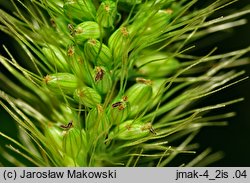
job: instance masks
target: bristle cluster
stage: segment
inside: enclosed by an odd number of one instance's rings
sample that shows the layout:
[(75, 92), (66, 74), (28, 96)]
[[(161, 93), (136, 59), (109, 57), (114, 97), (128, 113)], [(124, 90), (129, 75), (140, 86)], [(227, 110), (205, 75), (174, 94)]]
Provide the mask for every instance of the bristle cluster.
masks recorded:
[[(144, 1), (140, 0), (121, 0), (117, 1), (109, 0), (98, 1), (86, 0), (41, 0), (37, 2), (31, 1), (29, 5), (35, 9), (30, 19), (20, 15), (21, 20), (1, 11), (1, 28), (7, 32), (16, 39), (29, 56), (29, 61), (33, 64), (35, 69), (29, 70), (21, 66), (15, 61), (1, 57), (1, 63), (23, 84), (19, 86), (13, 85), (12, 91), (8, 95), (3, 92), (0, 97), (7, 101), (15, 113), (10, 112), (14, 119), (25, 119), (25, 123), (19, 120), (20, 127), (28, 132), (38, 146), (36, 156), (30, 151), (28, 155), (37, 160), (34, 164), (38, 166), (112, 166), (116, 165), (131, 166), (166, 166), (179, 153), (189, 152), (193, 153), (187, 146), (198, 130), (206, 124), (212, 123), (217, 124), (217, 120), (229, 116), (225, 114), (218, 117), (214, 117), (212, 121), (203, 116), (207, 112), (242, 100), (240, 99), (212, 106), (206, 106), (198, 108), (192, 107), (195, 101), (232, 85), (230, 81), (244, 73), (229, 71), (219, 72), (225, 68), (230, 66), (240, 57), (250, 50), (248, 48), (227, 54), (213, 56), (213, 51), (202, 57), (188, 55), (184, 53), (192, 48), (191, 43), (203, 34), (207, 27), (211, 25), (204, 20), (222, 5), (218, 1), (203, 9), (194, 10), (190, 8), (195, 4), (196, 0), (189, 1), (153, 0)], [(173, 139), (181, 138), (190, 133), (185, 146), (174, 147), (167, 143)], [(22, 87), (29, 88), (30, 94), (22, 93)], [(7, 105), (1, 102), (5, 109), (10, 109)], [(24, 8), (30, 7), (21, 3)], [(215, 22), (223, 24), (222, 20)], [(20, 102), (14, 98), (21, 98)]]

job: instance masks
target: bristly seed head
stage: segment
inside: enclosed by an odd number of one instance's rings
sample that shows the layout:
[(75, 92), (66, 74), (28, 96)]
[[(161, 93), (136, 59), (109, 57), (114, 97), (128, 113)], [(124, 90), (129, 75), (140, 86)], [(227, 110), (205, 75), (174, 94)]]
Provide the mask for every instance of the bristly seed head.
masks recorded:
[[(230, 85), (222, 86), (227, 82), (242, 74), (238, 72), (219, 72), (226, 66), (231, 66), (232, 61), (237, 61), (236, 56), (240, 56), (250, 49), (217, 55), (195, 56), (189, 55), (190, 42), (190, 36), (197, 37), (208, 35), (207, 29), (213, 28), (208, 15), (219, 8), (224, 0), (214, 3), (203, 9), (192, 7), (196, 0), (188, 1), (165, 1), (121, 0), (117, 1), (109, 0), (96, 1), (88, 0), (40, 0), (38, 4), (31, 4), (33, 0), (29, 0), (23, 5), (28, 11), (18, 11), (18, 18), (6, 12), (1, 11), (0, 23), (2, 30), (14, 38), (35, 63), (36, 74), (31, 69), (20, 65), (15, 69), (19, 60), (13, 60), (13, 64), (9, 64), (8, 58), (4, 59), (0, 58), (2, 64), (15, 76), (20, 76), (23, 85), (18, 86), (11, 80), (4, 80), (13, 91), (8, 91), (0, 84), (5, 91), (0, 91), (1, 105), (8, 110), (31, 140), (36, 140), (31, 150), (26, 141), (19, 147), (22, 153), (38, 166), (107, 166), (125, 163), (127, 167), (133, 165), (137, 166), (149, 165), (166, 166), (175, 151), (169, 151), (166, 155), (165, 150), (171, 148), (170, 144), (165, 143), (166, 139), (179, 139), (179, 135), (191, 133), (190, 139), (198, 128), (192, 128), (194, 124), (201, 125), (210, 122), (209, 118), (203, 118), (203, 113), (235, 102), (236, 101), (210, 106), (200, 106), (194, 109), (191, 103), (197, 99), (225, 88)], [(227, 24), (224, 20), (216, 19), (214, 23), (215, 31), (219, 31), (215, 26)], [(230, 26), (237, 25), (239, 13), (229, 16), (236, 20)], [(22, 96), (23, 86), (28, 89), (26, 93)], [(185, 146), (178, 153), (186, 152)], [(139, 154), (139, 149), (143, 149), (143, 153)], [(221, 118), (216, 116), (214, 120)], [(45, 124), (37, 126), (41, 122)], [(26, 121), (30, 122), (27, 127)], [(247, 11), (243, 10), (242, 15)], [(3, 148), (0, 148), (0, 155)], [(206, 58), (206, 62), (201, 61)]]

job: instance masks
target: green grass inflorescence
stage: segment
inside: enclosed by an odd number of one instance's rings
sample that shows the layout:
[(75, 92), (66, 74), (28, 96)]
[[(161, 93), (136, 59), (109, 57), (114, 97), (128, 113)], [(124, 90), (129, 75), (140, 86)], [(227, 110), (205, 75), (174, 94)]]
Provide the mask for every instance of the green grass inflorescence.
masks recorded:
[[(25, 53), (24, 58), (15, 58), (4, 45), (8, 58), (0, 56), (1, 65), (13, 76), (9, 77), (1, 72), (0, 77), (1, 81), (0, 104), (15, 120), (19, 128), (19, 139), (14, 139), (0, 132), (0, 135), (6, 138), (11, 144), (0, 148), (1, 155), (12, 165), (19, 166), (31, 165), (38, 166), (168, 166), (177, 155), (184, 153), (194, 154), (197, 147), (192, 141), (201, 128), (205, 126), (225, 125), (224, 119), (233, 116), (233, 112), (212, 116), (209, 112), (243, 100), (242, 98), (215, 104), (210, 106), (196, 107), (195, 103), (200, 99), (227, 88), (245, 79), (243, 71), (236, 71), (230, 68), (250, 62), (244, 55), (250, 51), (250, 47), (223, 54), (215, 54), (215, 49), (207, 51), (207, 55), (199, 56), (189, 54), (195, 45), (195, 41), (211, 33), (234, 27), (245, 22), (239, 17), (250, 12), (250, 8), (236, 13), (213, 19), (208, 18), (211, 14), (234, 2), (223, 0), (218, 0), (202, 8), (194, 7), (198, 0), (101, 0), (28, 0), (24, 2), (17, 0), (12, 0), (16, 13), (10, 14), (0, 9), (0, 30), (14, 38), (20, 47), (20, 51)], [(189, 162), (183, 162), (183, 166), (204, 166), (222, 157), (220, 153), (210, 154), (209, 148)], [(21, 161), (10, 150), (24, 157)], [(183, 141), (179, 144), (175, 143), (179, 139)]]

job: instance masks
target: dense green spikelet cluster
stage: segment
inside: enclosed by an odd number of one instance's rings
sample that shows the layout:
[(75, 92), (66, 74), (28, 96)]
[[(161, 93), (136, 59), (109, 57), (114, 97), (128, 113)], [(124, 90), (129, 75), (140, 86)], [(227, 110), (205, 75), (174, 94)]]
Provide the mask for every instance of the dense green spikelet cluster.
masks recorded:
[[(208, 16), (226, 5), (227, 1), (216, 1), (204, 8), (193, 10), (193, 6), (197, 0), (188, 1), (182, 0), (177, 1), (169, 0), (101, 0), (49, 0), (29, 1), (25, 4), (18, 0), (14, 3), (16, 14), (12, 16), (0, 9), (0, 29), (15, 38), (26, 55), (24, 59), (24, 63), (20, 65), (8, 51), (10, 59), (0, 56), (0, 61), (7, 70), (16, 77), (16, 84), (1, 73), (2, 91), (0, 92), (1, 104), (16, 121), (20, 128), (21, 142), (1, 133), (0, 134), (10, 140), (12, 145), (8, 147), (28, 160), (34, 165), (41, 166), (167, 166), (176, 155), (183, 153), (194, 153), (195, 145), (190, 143), (197, 132), (204, 126), (217, 125), (225, 125), (224, 118), (231, 117), (235, 113), (228, 113), (215, 116), (207, 116), (208, 112), (242, 100), (242, 98), (223, 103), (196, 108), (191, 105), (199, 99), (219, 91), (243, 80), (244, 71), (240, 72), (223, 69), (247, 63), (242, 56), (250, 50), (249, 48), (219, 55), (215, 55), (213, 50), (208, 50), (207, 55), (201, 56), (193, 56), (185, 53), (192, 48), (192, 43), (197, 39), (210, 33), (213, 26), (213, 31), (220, 31), (231, 19), (236, 22), (226, 28), (236, 26), (238, 17), (250, 12), (247, 10), (219, 19), (207, 21)], [(204, 165), (221, 157), (221, 153), (213, 155), (209, 158), (209, 149), (189, 163), (182, 162), (188, 166)], [(8, 150), (4, 150), (2, 154), (7, 160), (16, 165), (24, 165), (22, 161), (8, 157)], [(188, 137), (179, 145), (172, 145), (173, 140)], [(202, 159), (207, 156), (208, 158), (203, 164)], [(23, 141), (24, 136), (29, 141)], [(22, 7), (23, 12), (17, 7)]]

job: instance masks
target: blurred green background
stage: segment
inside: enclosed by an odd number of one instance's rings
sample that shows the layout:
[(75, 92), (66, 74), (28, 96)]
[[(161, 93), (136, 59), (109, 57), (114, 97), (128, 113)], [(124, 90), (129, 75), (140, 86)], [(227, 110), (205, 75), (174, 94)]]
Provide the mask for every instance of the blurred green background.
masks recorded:
[[(208, 147), (212, 147), (213, 152), (222, 151), (225, 153), (225, 157), (209, 166), (250, 166), (250, 79), (249, 79), (211, 96), (205, 99), (200, 105), (204, 104), (208, 105), (226, 101), (237, 98), (244, 97), (245, 99), (243, 102), (232, 105), (223, 110), (223, 112), (237, 111), (237, 116), (229, 119), (229, 125), (225, 127), (208, 127), (203, 129), (197, 136), (194, 141), (199, 142), (201, 146), (198, 152), (203, 150)], [(245, 47), (250, 46), (250, 14), (241, 17), (248, 20), (248, 24), (238, 27), (236, 27), (232, 30), (228, 31), (224, 31), (220, 33), (212, 34), (200, 40), (196, 44), (196, 48), (193, 53), (206, 54), (211, 48), (218, 47), (216, 52), (217, 54), (244, 48)], [(4, 109), (0, 108), (0, 131), (12, 137), (17, 138), (17, 127), (9, 115)], [(0, 31), (0, 45), (5, 45), (10, 49), (11, 53), (14, 53), (16, 58), (20, 57), (19, 48), (17, 44), (8, 36)], [(250, 0), (240, 0), (222, 11), (217, 13), (230, 12), (234, 12), (247, 6), (250, 8)], [(0, 0), (0, 8), (11, 12), (10, 8), (7, 1)], [(236, 68), (239, 70), (246, 70), (246, 76), (250, 76), (250, 65), (247, 65)], [(185, 158), (189, 159), (190, 154), (179, 158), (175, 165), (182, 164)], [(0, 144), (2, 148), (8, 142), (0, 136)], [(5, 71), (0, 64), (0, 72), (3, 72), (10, 77), (6, 71)], [(2, 47), (0, 49), (0, 54), (6, 56)], [(0, 159), (0, 165), (5, 163), (4, 159)], [(201, 5), (205, 1), (201, 1)], [(250, 59), (250, 55), (248, 54), (249, 59)], [(215, 15), (219, 17), (219, 14)], [(219, 113), (222, 111), (216, 111)]]

